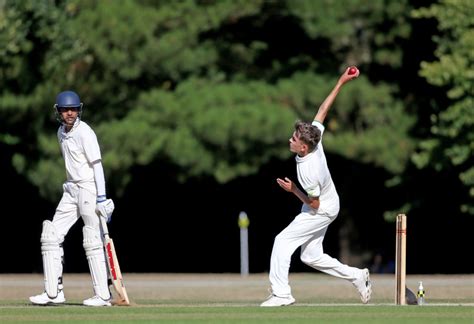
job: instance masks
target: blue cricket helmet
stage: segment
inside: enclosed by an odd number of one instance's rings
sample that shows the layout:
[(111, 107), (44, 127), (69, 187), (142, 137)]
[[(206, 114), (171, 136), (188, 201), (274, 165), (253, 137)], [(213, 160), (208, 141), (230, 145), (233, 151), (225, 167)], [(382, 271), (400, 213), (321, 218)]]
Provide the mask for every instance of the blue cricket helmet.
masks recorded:
[(56, 98), (56, 102), (54, 105), (55, 112), (56, 118), (60, 123), (63, 123), (62, 118), (60, 115), (59, 108), (77, 108), (78, 112), (79, 112), (78, 117), (79, 118), (83, 117), (82, 116), (82, 111), (83, 103), (81, 103), (80, 99), (78, 95), (78, 94), (73, 91), (68, 90), (62, 92), (58, 94)]
[(69, 91), (64, 91), (58, 94), (56, 98), (56, 102), (55, 106), (56, 108), (61, 107), (70, 107), (72, 108), (76, 107), (80, 108), (82, 107), (82, 103), (80, 101), (78, 94), (73, 91), (67, 90)]

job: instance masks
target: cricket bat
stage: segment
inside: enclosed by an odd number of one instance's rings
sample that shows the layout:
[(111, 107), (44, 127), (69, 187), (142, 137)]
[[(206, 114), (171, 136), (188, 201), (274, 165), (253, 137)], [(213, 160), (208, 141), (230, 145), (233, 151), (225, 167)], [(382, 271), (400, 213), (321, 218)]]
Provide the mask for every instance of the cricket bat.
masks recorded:
[(122, 274), (120, 268), (118, 260), (113, 241), (109, 236), (107, 224), (105, 218), (99, 216), (102, 229), (103, 233), (103, 241), (109, 274), (113, 286), (115, 291), (116, 291), (117, 297), (113, 302), (113, 304), (120, 305), (124, 305), (128, 306), (130, 303), (123, 280)]

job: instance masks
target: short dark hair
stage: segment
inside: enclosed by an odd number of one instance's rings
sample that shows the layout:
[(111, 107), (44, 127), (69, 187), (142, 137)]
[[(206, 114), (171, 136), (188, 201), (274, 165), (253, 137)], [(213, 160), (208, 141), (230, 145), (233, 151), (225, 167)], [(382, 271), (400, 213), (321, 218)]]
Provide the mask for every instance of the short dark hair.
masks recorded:
[(319, 142), (321, 138), (321, 131), (315, 126), (307, 122), (301, 121), (297, 121), (294, 126), (295, 128), (296, 134), (301, 141), (307, 145), (308, 145), (309, 151), (312, 151), (316, 147)]

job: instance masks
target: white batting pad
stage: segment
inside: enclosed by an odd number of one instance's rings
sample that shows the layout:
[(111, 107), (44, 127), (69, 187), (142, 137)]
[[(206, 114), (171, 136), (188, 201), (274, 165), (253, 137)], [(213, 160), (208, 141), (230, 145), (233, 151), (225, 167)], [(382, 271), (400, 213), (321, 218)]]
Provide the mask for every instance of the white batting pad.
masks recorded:
[(59, 239), (55, 227), (51, 221), (44, 221), (41, 237), (41, 249), (43, 264), (45, 287), (46, 292), (49, 297), (53, 299), (57, 297), (58, 293), (58, 278), (60, 277), (61, 257), (60, 252)]
[(110, 292), (108, 286), (108, 279), (105, 256), (99, 229), (95, 229), (89, 226), (83, 226), (83, 244), (86, 254), (89, 266), (94, 289), (95, 294), (107, 301), (110, 297)]

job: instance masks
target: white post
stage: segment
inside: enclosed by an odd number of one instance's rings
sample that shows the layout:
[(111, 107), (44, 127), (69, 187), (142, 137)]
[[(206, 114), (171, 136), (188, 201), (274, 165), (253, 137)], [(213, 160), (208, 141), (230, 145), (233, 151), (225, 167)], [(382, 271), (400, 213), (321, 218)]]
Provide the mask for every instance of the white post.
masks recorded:
[(239, 214), (238, 224), (240, 228), (240, 246), (241, 254), (240, 252), (241, 266), (241, 276), (248, 276), (249, 272), (248, 239), (248, 232), (249, 220), (247, 214), (242, 210)]

